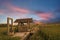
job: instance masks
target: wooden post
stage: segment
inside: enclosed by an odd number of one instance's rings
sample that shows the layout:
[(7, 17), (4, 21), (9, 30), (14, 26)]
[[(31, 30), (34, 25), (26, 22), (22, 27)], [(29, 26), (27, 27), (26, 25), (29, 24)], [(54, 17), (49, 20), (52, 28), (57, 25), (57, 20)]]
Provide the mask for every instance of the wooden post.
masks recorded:
[(9, 16), (7, 19), (7, 29), (8, 33), (7, 33), (9, 36)]
[(28, 28), (30, 32), (30, 25), (29, 20), (27, 24), (28, 24)]
[[(13, 27), (13, 19), (8, 17), (7, 20), (7, 24), (8, 28), (7, 26), (8, 35), (13, 35), (14, 34)], [(11, 20), (11, 28), (9, 25), (9, 20)]]
[(11, 19), (11, 29), (13, 33), (13, 19)]
[(18, 32), (20, 32), (20, 23), (18, 23)]

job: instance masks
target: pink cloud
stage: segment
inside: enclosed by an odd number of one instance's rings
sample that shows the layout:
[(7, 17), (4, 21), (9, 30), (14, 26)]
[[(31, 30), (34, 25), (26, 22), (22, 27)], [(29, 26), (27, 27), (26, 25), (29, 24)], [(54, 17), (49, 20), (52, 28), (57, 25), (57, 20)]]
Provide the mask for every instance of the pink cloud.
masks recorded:
[(53, 18), (53, 14), (51, 13), (41, 13), (36, 15), (38, 15), (38, 16), (44, 20), (50, 20), (48, 19)]
[(0, 15), (3, 14), (4, 14), (4, 10), (0, 10)]
[(29, 14), (29, 10), (22, 8), (15, 6), (9, 3), (5, 3), (1, 4), (3, 5), (7, 8), (2, 10), (1, 8), (0, 10), (0, 14), (2, 14), (8, 16), (15, 16), (13, 17), (17, 16), (15, 17), (25, 18), (27, 14), (28, 12)]
[[(34, 12), (36, 11), (31, 11), (26, 9), (15, 6), (8, 3), (4, 3), (4, 4), (7, 8), (9, 10), (14, 13), (12, 13), (12, 15), (16, 15), (17, 17), (17, 15), (22, 16), (24, 14), (28, 14), (27, 13), (29, 14), (30, 12)], [(44, 20), (50, 20), (48, 19), (53, 18), (53, 14), (51, 13), (40, 12), (39, 14), (39, 12), (35, 14)], [(17, 11), (18, 13), (19, 14), (16, 13)], [(2, 10), (1, 12), (3, 12)], [(9, 15), (11, 15), (10, 13)], [(25, 16), (24, 15), (24, 17), (25, 17)], [(21, 14), (22, 14), (22, 15), (21, 15)]]
[(7, 8), (13, 12), (25, 13), (29, 13), (29, 10), (22, 8), (15, 6), (12, 5), (8, 3), (9, 4), (5, 4)]
[(0, 13), (3, 13), (2, 9), (1, 11), (0, 9)]

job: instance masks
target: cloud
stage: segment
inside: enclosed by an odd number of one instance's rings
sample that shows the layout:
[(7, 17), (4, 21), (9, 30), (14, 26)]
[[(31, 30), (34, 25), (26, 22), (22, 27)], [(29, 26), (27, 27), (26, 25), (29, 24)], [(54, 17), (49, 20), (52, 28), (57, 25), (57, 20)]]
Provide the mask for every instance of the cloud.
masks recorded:
[(2, 14), (6, 16), (14, 16), (15, 18), (15, 16), (23, 18), (23, 17), (27, 17), (26, 16), (29, 12), (29, 10), (22, 8), (15, 6), (9, 3), (3, 3), (2, 5), (6, 8), (4, 9), (0, 9), (0, 16)]
[(23, 13), (29, 13), (29, 10), (22, 8), (12, 5), (8, 3), (7, 5), (6, 3), (6, 7), (12, 12), (16, 12)]
[(60, 13), (60, 8), (58, 9), (57, 9), (54, 11)]
[(12, 11), (17, 12), (24, 13), (28, 13), (29, 11), (25, 9), (24, 9), (17, 7), (11, 6), (9, 7)]
[(44, 20), (48, 20), (54, 17), (52, 13), (46, 13), (42, 12), (44, 13), (36, 13), (37, 15), (38, 16)]
[(45, 12), (41, 11), (36, 11), (36, 14), (46, 13)]
[(0, 10), (0, 15), (4, 14), (4, 10)]
[[(6, 6), (7, 9), (6, 9), (6, 11), (3, 12), (8, 12), (5, 15), (12, 15), (12, 16), (22, 16), (22, 17), (24, 16), (25, 17), (26, 15), (23, 14), (35, 14), (44, 20), (49, 20), (50, 18), (53, 18), (53, 14), (52, 13), (47, 13), (42, 11), (37, 11), (37, 12), (36, 11), (31, 11), (32, 10), (24, 9), (24, 8), (20, 8), (20, 7), (15, 6), (9, 3), (4, 3), (5, 6)], [(34, 13), (31, 13), (34, 12)], [(22, 15), (23, 15), (23, 16)]]

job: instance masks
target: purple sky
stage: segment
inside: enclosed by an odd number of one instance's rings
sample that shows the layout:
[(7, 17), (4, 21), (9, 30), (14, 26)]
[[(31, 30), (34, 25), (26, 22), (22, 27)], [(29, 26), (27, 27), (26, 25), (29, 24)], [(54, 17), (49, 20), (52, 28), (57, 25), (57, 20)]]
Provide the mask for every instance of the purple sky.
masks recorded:
[(41, 20), (48, 21), (59, 21), (60, 19), (60, 0), (0, 0), (0, 23), (6, 23), (7, 16), (8, 17), (12, 17), (14, 20), (20, 18), (33, 18), (34, 20), (38, 20), (43, 21)]

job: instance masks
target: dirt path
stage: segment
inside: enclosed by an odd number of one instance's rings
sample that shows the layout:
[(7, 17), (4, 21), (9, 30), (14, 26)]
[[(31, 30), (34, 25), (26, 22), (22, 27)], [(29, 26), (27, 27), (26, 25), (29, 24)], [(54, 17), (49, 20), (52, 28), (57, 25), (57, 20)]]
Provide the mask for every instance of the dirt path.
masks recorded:
[(39, 29), (35, 27), (36, 28), (32, 28), (30, 32), (22, 32), (14, 33), (16, 34), (12, 37), (20, 37), (21, 39), (22, 40), (28, 40), (32, 35), (34, 33)]
[(21, 39), (22, 40), (28, 39), (26, 38), (29, 36), (30, 32), (17, 32), (19, 33), (14, 33), (16, 34), (12, 36), (15, 37), (20, 37)]

